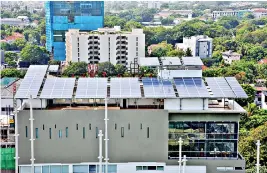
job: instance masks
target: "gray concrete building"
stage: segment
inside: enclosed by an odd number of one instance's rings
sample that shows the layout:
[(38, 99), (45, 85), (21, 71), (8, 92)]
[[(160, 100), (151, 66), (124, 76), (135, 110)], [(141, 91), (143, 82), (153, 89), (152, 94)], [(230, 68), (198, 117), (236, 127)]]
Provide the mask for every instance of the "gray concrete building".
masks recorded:
[[(182, 138), (182, 155), (186, 155), (186, 172), (195, 173), (215, 173), (225, 171), (232, 173), (245, 172), (245, 161), (238, 151), (238, 136), (240, 115), (247, 112), (233, 100), (236, 98), (246, 98), (247, 96), (234, 78), (180, 78), (164, 80), (157, 78), (81, 78), (77, 79), (69, 78), (62, 78), (52, 79), (46, 76), (48, 66), (31, 66), (20, 86), (24, 86), (24, 82), (35, 82), (34, 88), (39, 88), (37, 93), (31, 86), (27, 88), (21, 87), (17, 92), (15, 98), (21, 101), (21, 107), (18, 114), (18, 164), (21, 173), (30, 172), (32, 156), (34, 160), (35, 172), (50, 173), (62, 172), (67, 173), (75, 173), (82, 172), (86, 173), (97, 172), (99, 168), (98, 158), (99, 154), (99, 130), (108, 131), (108, 172), (114, 173), (147, 171), (152, 172), (160, 172), (170, 173), (179, 171), (178, 163), (179, 157), (179, 138)], [(31, 122), (29, 106), (31, 102), (33, 109), (33, 119)], [(37, 74), (44, 77), (40, 83), (33, 77)], [(108, 129), (105, 128), (105, 109), (108, 116)], [(226, 89), (218, 89), (215, 83), (219, 83)], [(106, 110), (104, 106), (104, 98), (108, 98)], [(105, 142), (103, 141), (103, 153), (105, 153)], [(33, 99), (29, 100), (27, 95), (32, 95)], [(24, 95), (24, 90), (29, 91)], [(30, 135), (33, 129), (33, 136)]]

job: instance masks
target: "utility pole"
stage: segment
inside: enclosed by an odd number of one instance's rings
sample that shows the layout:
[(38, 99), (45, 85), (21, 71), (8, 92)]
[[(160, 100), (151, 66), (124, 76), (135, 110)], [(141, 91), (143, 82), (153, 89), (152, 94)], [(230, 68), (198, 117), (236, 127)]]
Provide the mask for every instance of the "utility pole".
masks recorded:
[(179, 144), (179, 162), (178, 160), (179, 164), (179, 173), (181, 173), (181, 169), (182, 157), (182, 144), (183, 142), (181, 137), (180, 137), (178, 142)]
[(103, 160), (102, 151), (102, 136), (103, 138), (102, 130), (99, 130), (99, 135), (98, 133), (99, 141), (99, 158), (98, 156), (99, 162), (99, 173), (102, 173), (102, 158)]
[(107, 104), (108, 100), (107, 98), (103, 99), (105, 100), (105, 117), (104, 122), (105, 120), (105, 140), (104, 138), (105, 142), (105, 160), (104, 158), (105, 162), (105, 173), (108, 173), (108, 159), (109, 161), (108, 154), (108, 139), (109, 141), (108, 136), (108, 119), (109, 121), (107, 111)]
[(31, 173), (34, 173), (34, 159), (35, 161), (34, 154), (34, 144), (33, 129), (33, 121), (34, 121), (33, 117), (32, 102), (32, 96), (31, 94), (29, 99), (30, 109), (30, 117), (29, 121), (30, 119), (31, 133), (31, 139), (30, 137), (31, 144), (31, 160), (30, 158), (31, 162)]
[(260, 163), (260, 144), (261, 146), (260, 140), (257, 140), (257, 144), (256, 142), (257, 148), (257, 158), (256, 171), (257, 169), (256, 173), (259, 173)]

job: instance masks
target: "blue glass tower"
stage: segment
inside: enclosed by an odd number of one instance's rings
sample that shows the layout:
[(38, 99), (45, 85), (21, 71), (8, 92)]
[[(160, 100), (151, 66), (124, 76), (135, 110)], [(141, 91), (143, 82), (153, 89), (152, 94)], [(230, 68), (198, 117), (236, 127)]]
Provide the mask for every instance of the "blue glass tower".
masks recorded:
[(45, 3), (46, 17), (46, 46), (47, 50), (53, 53), (55, 61), (56, 60), (64, 61), (66, 59), (65, 52), (65, 33), (70, 29), (79, 29), (82, 31), (87, 31), (96, 30), (104, 26), (104, 1), (52, 1), (54, 2), (49, 1)]

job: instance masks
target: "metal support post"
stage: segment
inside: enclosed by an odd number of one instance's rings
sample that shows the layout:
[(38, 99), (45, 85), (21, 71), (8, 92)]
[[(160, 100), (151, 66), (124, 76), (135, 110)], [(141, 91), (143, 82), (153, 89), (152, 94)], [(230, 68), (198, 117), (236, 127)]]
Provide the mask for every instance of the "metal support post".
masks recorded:
[(256, 171), (257, 169), (256, 173), (259, 173), (260, 163), (260, 144), (261, 146), (260, 140), (257, 140), (257, 144), (256, 142), (257, 148), (257, 158)]
[(103, 138), (102, 130), (99, 130), (99, 135), (98, 133), (99, 141), (99, 158), (98, 156), (99, 162), (99, 173), (102, 173), (102, 158), (103, 160), (102, 151), (102, 136)]
[(18, 136), (19, 138), (18, 129), (18, 119), (17, 112), (18, 114), (17, 106), (14, 107), (15, 112), (14, 110), (15, 118), (15, 173), (18, 173), (18, 158), (19, 160), (18, 153)]
[(184, 157), (182, 161), (183, 161), (183, 173), (185, 173), (186, 165), (186, 160), (187, 162), (186, 157), (186, 155), (184, 155)]
[(108, 139), (109, 141), (108, 136), (108, 119), (109, 121), (108, 117), (107, 106), (108, 99), (106, 97), (105, 99), (105, 120), (104, 118), (105, 124), (105, 140), (104, 138), (105, 144), (105, 160), (104, 158), (105, 162), (105, 173), (108, 173), (108, 160), (109, 162), (108, 153)]
[(32, 102), (32, 94), (29, 99), (30, 109), (30, 117), (29, 121), (30, 120), (31, 132), (31, 136), (30, 140), (31, 142), (31, 160), (30, 158), (31, 162), (31, 173), (34, 173), (34, 159), (35, 161), (34, 154), (34, 143), (33, 128), (33, 121), (34, 121), (33, 117)]
[(180, 137), (178, 142), (179, 144), (179, 162), (178, 160), (179, 164), (179, 173), (181, 173), (181, 169), (182, 159), (182, 144), (183, 142), (181, 137)]

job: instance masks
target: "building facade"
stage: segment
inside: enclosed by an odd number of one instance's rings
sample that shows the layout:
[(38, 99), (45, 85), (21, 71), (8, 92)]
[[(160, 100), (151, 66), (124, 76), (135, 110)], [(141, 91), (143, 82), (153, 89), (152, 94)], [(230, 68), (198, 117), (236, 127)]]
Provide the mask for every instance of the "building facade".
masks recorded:
[(263, 8), (258, 8), (260, 9), (254, 9), (252, 10), (253, 14), (257, 20), (258, 19), (263, 17), (267, 17), (267, 9)]
[(86, 62), (92, 64), (97, 64), (103, 62), (110, 62), (115, 65), (116, 64), (121, 64), (125, 66), (129, 66), (131, 62), (134, 62), (134, 59), (138, 57), (145, 57), (145, 35), (142, 29), (133, 29), (131, 33), (122, 33), (116, 29), (110, 28), (111, 29), (102, 28), (97, 30), (99, 31), (93, 33), (83, 32), (79, 32), (79, 30), (69, 30), (66, 34), (66, 62)]
[(183, 43), (178, 43), (176, 44), (176, 48), (181, 49), (185, 51), (189, 48), (191, 50), (192, 54), (192, 56), (201, 57), (199, 58), (204, 58), (211, 57), (212, 55), (212, 38), (207, 37), (209, 36), (199, 35), (201, 36), (184, 37), (183, 39)]
[(226, 64), (230, 64), (235, 61), (239, 61), (241, 57), (241, 54), (239, 54), (230, 50), (222, 53), (222, 57), (224, 61)]
[(47, 50), (53, 53), (55, 60), (65, 61), (66, 57), (65, 52), (65, 33), (70, 29), (79, 29), (83, 31), (90, 31), (95, 30), (104, 26), (104, 1), (72, 1), (74, 2), (68, 1), (49, 1), (45, 3), (46, 17), (46, 46)]
[(241, 18), (247, 13), (252, 12), (249, 10), (230, 10), (228, 11), (214, 11), (212, 12), (212, 16), (213, 20), (216, 20), (220, 18), (221, 17), (227, 16), (231, 16), (239, 18)]
[[(106, 151), (103, 143), (103, 153), (108, 152), (109, 172), (113, 173), (136, 172), (140, 171), (172, 173), (178, 170), (177, 162), (179, 158), (179, 139), (182, 139), (182, 155), (186, 155), (186, 170), (193, 173), (197, 170), (201, 173), (217, 173), (224, 171), (235, 173), (245, 172), (245, 161), (238, 152), (239, 117), (246, 112), (233, 98), (247, 98), (247, 96), (235, 78), (223, 77), (216, 78), (186, 77), (179, 77), (174, 79), (164, 80), (157, 78), (78, 78), (58, 78), (45, 76), (49, 66), (30, 66), (29, 70), (15, 96), (16, 100), (21, 100), (21, 108), (18, 113), (18, 141), (17, 148), (19, 160), (20, 173), (27, 173), (30, 168), (31, 159), (34, 159), (36, 170), (42, 169), (42, 173), (55, 173), (59, 172), (70, 173), (84, 172), (95, 173), (98, 168), (99, 144), (99, 130), (107, 130), (108, 135), (104, 141), (108, 142)], [(218, 82), (225, 87), (218, 90), (219, 86), (215, 86)], [(29, 82), (34, 82), (35, 86), (25, 86)], [(33, 109), (32, 114), (33, 120), (30, 116), (30, 104)], [(38, 75), (38, 79), (31, 77)], [(33, 99), (29, 100), (29, 93)], [(103, 98), (108, 98), (107, 102)]]

